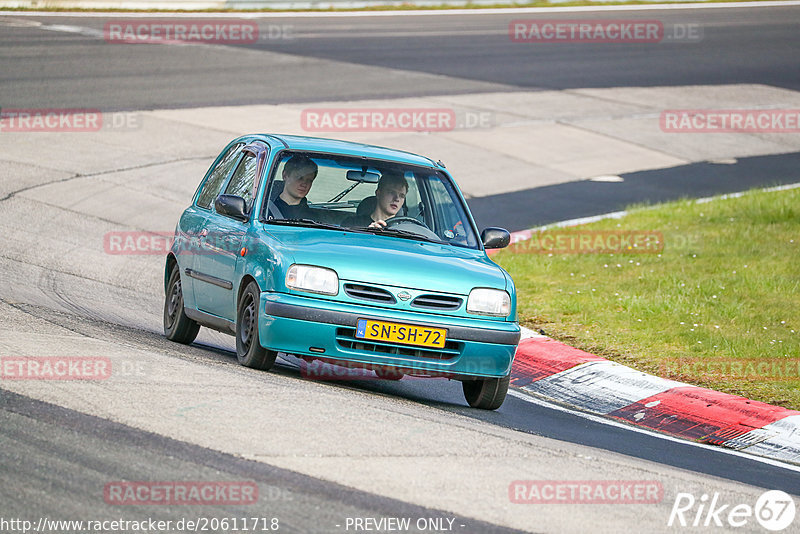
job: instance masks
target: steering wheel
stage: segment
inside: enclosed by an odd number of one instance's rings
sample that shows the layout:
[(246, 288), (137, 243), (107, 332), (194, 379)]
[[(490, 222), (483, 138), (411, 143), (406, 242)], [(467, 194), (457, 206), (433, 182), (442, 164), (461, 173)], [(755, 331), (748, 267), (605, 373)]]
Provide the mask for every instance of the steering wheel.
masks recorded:
[(386, 227), (389, 228), (400, 224), (406, 222), (414, 223), (426, 229), (430, 230), (428, 226), (423, 222), (413, 217), (403, 216), (398, 217), (394, 217), (386, 221)]

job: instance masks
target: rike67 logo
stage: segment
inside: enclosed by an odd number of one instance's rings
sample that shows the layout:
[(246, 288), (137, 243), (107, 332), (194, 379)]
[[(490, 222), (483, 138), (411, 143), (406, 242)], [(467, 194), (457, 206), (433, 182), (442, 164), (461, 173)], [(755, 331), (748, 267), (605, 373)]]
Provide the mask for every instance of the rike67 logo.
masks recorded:
[(736, 504), (724, 503), (720, 498), (720, 494), (715, 492), (712, 497), (704, 493), (699, 499), (689, 493), (678, 493), (667, 523), (668, 527), (712, 527), (739, 528), (752, 524), (753, 517), (760, 526), (769, 531), (782, 531), (793, 524), (796, 511), (794, 502), (791, 496), (781, 490), (771, 490), (760, 495), (754, 506), (747, 504)]

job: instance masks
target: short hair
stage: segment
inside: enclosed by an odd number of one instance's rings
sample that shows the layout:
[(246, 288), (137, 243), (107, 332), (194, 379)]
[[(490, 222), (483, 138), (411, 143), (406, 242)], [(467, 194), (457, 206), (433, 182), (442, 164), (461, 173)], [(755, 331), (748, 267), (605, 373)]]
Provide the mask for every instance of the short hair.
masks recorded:
[(379, 180), (376, 190), (381, 190), (384, 186), (395, 185), (401, 186), (405, 188), (407, 193), (409, 189), (409, 185), (406, 179), (402, 173), (395, 171), (384, 171)]
[(318, 172), (318, 167), (316, 163), (307, 156), (299, 154), (296, 154), (287, 161), (284, 167), (283, 172), (290, 176), (303, 176), (312, 172), (315, 174)]

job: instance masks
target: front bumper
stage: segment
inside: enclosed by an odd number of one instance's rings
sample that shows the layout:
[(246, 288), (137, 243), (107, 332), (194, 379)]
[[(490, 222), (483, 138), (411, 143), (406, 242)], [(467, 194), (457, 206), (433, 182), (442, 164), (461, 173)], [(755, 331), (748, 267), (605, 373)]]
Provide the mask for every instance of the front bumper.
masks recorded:
[[(520, 336), (520, 329), (517, 323), (474, 318), (450, 317), (432, 314), (382, 309), (280, 293), (261, 293), (259, 333), (262, 346), (271, 350), (366, 367), (394, 367), (406, 374), (440, 376), (465, 379), (477, 377), (494, 378), (506, 376), (509, 372)], [(447, 329), (447, 345), (442, 349), (415, 347), (390, 343), (367, 341), (354, 338), (356, 323), (359, 318), (423, 325)]]

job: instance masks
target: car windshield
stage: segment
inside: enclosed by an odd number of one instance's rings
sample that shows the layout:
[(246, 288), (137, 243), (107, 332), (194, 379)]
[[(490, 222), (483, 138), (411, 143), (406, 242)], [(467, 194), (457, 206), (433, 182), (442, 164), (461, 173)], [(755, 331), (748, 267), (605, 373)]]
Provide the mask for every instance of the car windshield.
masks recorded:
[(479, 248), (479, 243), (461, 200), (448, 176), (436, 169), (342, 156), (284, 152), (272, 174), (262, 216), (267, 223), (336, 229), (441, 243), (462, 247)]

